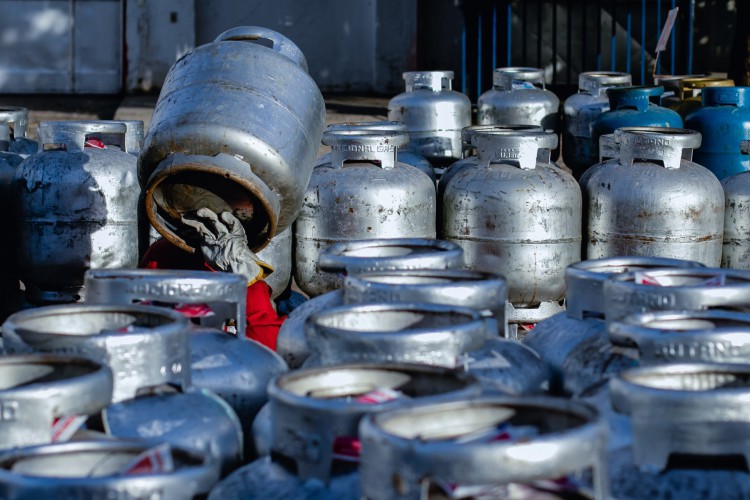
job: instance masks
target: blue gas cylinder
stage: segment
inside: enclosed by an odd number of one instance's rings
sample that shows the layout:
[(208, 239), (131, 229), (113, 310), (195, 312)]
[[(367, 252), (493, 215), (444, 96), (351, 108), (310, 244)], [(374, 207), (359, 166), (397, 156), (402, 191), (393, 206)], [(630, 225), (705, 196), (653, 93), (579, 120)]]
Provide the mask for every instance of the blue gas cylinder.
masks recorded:
[(693, 161), (711, 170), (720, 180), (738, 173), (750, 170), (750, 162), (747, 155), (741, 153), (739, 145), (741, 141), (750, 139), (750, 87), (713, 87), (702, 89), (702, 107), (686, 116), (685, 127), (702, 133), (702, 146), (693, 153)]
[(590, 123), (591, 150), (596, 152), (597, 157), (599, 153), (599, 139), (601, 135), (613, 133), (616, 129), (624, 127), (643, 126), (660, 127), (683, 128), (683, 121), (679, 114), (672, 110), (657, 105), (650, 102), (650, 98), (661, 96), (664, 92), (664, 88), (660, 86), (636, 86), (628, 87), (611, 88), (607, 90), (610, 110), (601, 114)]

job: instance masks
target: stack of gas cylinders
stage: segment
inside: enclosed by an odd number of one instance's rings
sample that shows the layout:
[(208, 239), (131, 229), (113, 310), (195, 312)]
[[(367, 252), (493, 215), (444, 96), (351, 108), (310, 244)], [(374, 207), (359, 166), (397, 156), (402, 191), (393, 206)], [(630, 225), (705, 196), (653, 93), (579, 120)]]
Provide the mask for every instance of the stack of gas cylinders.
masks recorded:
[[(405, 72), (406, 91), (390, 100), (387, 121), (325, 124), (325, 103), (299, 48), (282, 34), (259, 27), (238, 27), (183, 55), (169, 71), (148, 130), (134, 121), (42, 122), (36, 142), (27, 138), (28, 114), (23, 108), (0, 108), (0, 183), (6, 268), (0, 282), (3, 312), (0, 399), (0, 498), (150, 499), (347, 498), (355, 499), (750, 498), (750, 124), (750, 89), (716, 77), (665, 78), (656, 86), (632, 86), (630, 74), (601, 72), (580, 74), (579, 92), (563, 102), (546, 88), (541, 68), (499, 68), (477, 103), (474, 126), (470, 99), (451, 88), (452, 71)], [(196, 251), (183, 218), (203, 207), (237, 216), (253, 251), (276, 269), (267, 281), (278, 303), (303, 292), (307, 299), (289, 313), (278, 334), (276, 352), (246, 338), (246, 279), (241, 275), (211, 271), (137, 269), (139, 255), (159, 236), (190, 254)], [(321, 141), (331, 152), (315, 159)]]

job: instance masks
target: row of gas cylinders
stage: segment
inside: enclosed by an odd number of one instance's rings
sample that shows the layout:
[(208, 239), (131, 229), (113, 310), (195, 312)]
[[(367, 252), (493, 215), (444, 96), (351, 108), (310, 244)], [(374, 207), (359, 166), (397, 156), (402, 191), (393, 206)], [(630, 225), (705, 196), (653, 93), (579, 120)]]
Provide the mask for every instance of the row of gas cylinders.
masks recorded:
[[(623, 257), (584, 261), (567, 267), (567, 310), (539, 323), (521, 342), (504, 337), (508, 285), (500, 275), (462, 270), (462, 249), (450, 242), (422, 239), (383, 239), (332, 245), (320, 258), (345, 279), (337, 295), (316, 297), (294, 311), (283, 327), (278, 355), (243, 336), (244, 280), (240, 275), (196, 271), (92, 270), (86, 274), (86, 303), (41, 307), (12, 314), (3, 325), (0, 443), (0, 494), (4, 498), (72, 497), (79, 498), (404, 498), (743, 498), (750, 494), (745, 433), (750, 434), (745, 405), (749, 394), (750, 272), (706, 267), (697, 262), (643, 257)], [(306, 356), (288, 357), (289, 338), (309, 345)], [(237, 336), (225, 331), (234, 324)]]

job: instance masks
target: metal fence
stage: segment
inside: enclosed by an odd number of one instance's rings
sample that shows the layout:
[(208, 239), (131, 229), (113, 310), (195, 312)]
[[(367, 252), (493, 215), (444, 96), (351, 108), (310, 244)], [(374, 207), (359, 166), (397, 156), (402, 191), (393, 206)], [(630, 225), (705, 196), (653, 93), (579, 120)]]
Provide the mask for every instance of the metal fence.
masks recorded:
[[(657, 74), (691, 74), (693, 70), (693, 30), (696, 0), (464, 0), (464, 24), (461, 42), (461, 90), (474, 100), (492, 85), (492, 72), (494, 68), (506, 66), (531, 66), (545, 69), (547, 82), (553, 86), (577, 85), (578, 73), (585, 71), (625, 71), (632, 74), (634, 83), (649, 83), (655, 68)], [(679, 6), (679, 13), (666, 51), (661, 54), (655, 67), (654, 50), (669, 10)]]

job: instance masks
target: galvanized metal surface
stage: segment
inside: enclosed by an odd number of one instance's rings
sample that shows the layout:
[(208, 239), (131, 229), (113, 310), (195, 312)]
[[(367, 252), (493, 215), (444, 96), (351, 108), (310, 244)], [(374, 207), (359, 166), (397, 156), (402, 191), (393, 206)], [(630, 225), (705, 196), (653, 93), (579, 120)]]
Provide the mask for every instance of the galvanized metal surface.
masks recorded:
[(331, 164), (316, 166), (305, 194), (303, 207), (294, 225), (296, 269), (295, 282), (308, 295), (315, 296), (338, 288), (336, 276), (326, 276), (318, 262), (322, 249), (334, 243), (366, 239), (407, 238), (434, 238), (436, 234), (435, 189), (430, 179), (414, 167), (396, 161), (397, 148), (406, 144), (408, 138), (404, 132), (349, 130), (329, 131), (325, 133), (323, 143), (332, 146)]
[(615, 131), (615, 140), (619, 146), (619, 160), (602, 163), (588, 170), (581, 180), (587, 210), (586, 217), (587, 258), (593, 259), (625, 255), (636, 255), (696, 260), (708, 266), (718, 266), (721, 258), (720, 243), (723, 235), (724, 195), (719, 182), (711, 172), (686, 158), (700, 143), (700, 134), (689, 130), (648, 127), (626, 127)]
[(637, 348), (640, 366), (680, 362), (704, 362), (743, 363), (747, 361), (750, 350), (750, 315), (717, 310), (705, 311), (662, 311), (630, 315), (622, 320), (610, 322), (606, 328), (612, 343)]
[(589, 126), (598, 115), (609, 110), (609, 100), (606, 94), (608, 88), (631, 85), (632, 79), (630, 74), (619, 72), (593, 72), (581, 72), (578, 81), (578, 93), (574, 94), (564, 101), (563, 108), (562, 153), (566, 166), (572, 169), (574, 177), (578, 179), (586, 169), (600, 161), (591, 145), (591, 134)]
[(131, 304), (142, 301), (154, 301), (173, 305), (182, 304), (212, 304), (213, 315), (197, 319), (200, 325), (222, 329), (228, 323), (236, 329), (238, 338), (245, 339), (246, 319), (247, 283), (243, 276), (230, 273), (201, 271), (140, 269), (93, 269), (86, 272), (84, 279), (88, 292), (85, 302), (95, 304)]
[[(286, 365), (276, 354), (258, 343), (245, 337), (246, 279), (241, 275), (200, 271), (128, 270), (91, 270), (86, 273), (86, 283), (89, 289), (88, 302), (129, 304), (138, 300), (155, 301), (166, 306), (181, 304), (207, 304), (213, 314), (203, 318), (195, 318), (203, 324), (190, 330), (189, 342), (192, 383), (195, 387), (209, 389), (227, 402), (238, 416), (242, 425), (247, 458), (254, 456), (251, 430), (252, 420), (267, 400), (266, 387), (273, 377), (286, 371)], [(233, 335), (222, 330), (228, 322), (236, 326), (237, 335)]]
[(648, 257), (615, 257), (607, 259), (589, 260), (570, 265), (565, 271), (567, 310), (538, 323), (523, 339), (523, 343), (539, 354), (551, 371), (551, 391), (578, 395), (625, 367), (630, 367), (634, 363), (632, 350), (613, 347), (606, 332), (605, 315), (604, 283), (612, 276), (631, 271), (647, 271), (666, 268), (699, 268), (704, 266), (696, 262)]
[(750, 273), (742, 270), (711, 268), (703, 269), (666, 269), (649, 271), (650, 280), (662, 285), (656, 286), (646, 283), (638, 283), (638, 272), (629, 272), (614, 276), (604, 283), (605, 315), (607, 321), (619, 320), (630, 314), (661, 310), (703, 310), (711, 308), (744, 308), (750, 303)]
[(419, 71), (403, 73), (403, 77), (406, 83), (406, 91), (392, 98), (388, 105), (388, 119), (405, 123), (409, 132), (409, 148), (434, 162), (443, 163), (458, 159), (462, 157), (461, 129), (471, 125), (471, 103), (467, 96), (452, 90), (453, 71)]
[[(441, 403), (424, 404), (404, 409), (398, 409), (366, 417), (360, 426), (362, 445), (361, 475), (363, 497), (370, 499), (423, 498), (423, 489), (438, 482), (456, 486), (504, 486), (510, 483), (528, 483), (540, 479), (551, 479), (591, 470), (595, 481), (594, 494), (597, 499), (608, 497), (606, 457), (606, 426), (593, 409), (579, 403), (549, 398), (478, 398)], [(481, 439), (481, 434), (501, 429), (503, 424), (509, 424), (511, 437), (507, 440)], [(520, 438), (512, 436), (514, 426), (534, 428), (533, 436)]]
[(684, 363), (637, 368), (621, 373), (611, 381), (612, 400), (615, 409), (630, 416), (633, 428), (633, 464), (642, 467), (649, 467), (659, 471), (666, 470), (670, 455), (679, 454), (698, 456), (739, 455), (748, 460), (747, 444), (750, 437), (750, 424), (744, 410), (749, 393), (750, 368), (746, 365), (699, 363)]
[(482, 94), (477, 101), (477, 122), (481, 125), (537, 125), (548, 131), (560, 133), (559, 115), (560, 101), (555, 94), (545, 89), (544, 78), (544, 70), (537, 68), (507, 67), (495, 69), (493, 75), (493, 88)]
[(0, 137), (0, 141), (4, 140), (9, 141), (7, 152), (8, 151), (24, 158), (34, 153), (38, 150), (38, 143), (27, 137), (28, 125), (28, 109), (21, 107), (0, 106), (0, 123), (5, 123), (9, 127), (7, 139)]
[[(722, 182), (725, 196), (725, 209), (724, 230), (721, 267), (750, 270), (750, 174), (742, 173), (725, 178)], [(743, 151), (750, 151), (750, 141), (742, 141)]]
[[(394, 364), (357, 364), (302, 370), (278, 377), (269, 386), (270, 405), (259, 414), (254, 427), (265, 434), (273, 451), (272, 459), (263, 458), (237, 471), (224, 481), (212, 492), (213, 498), (238, 497), (257, 496), (283, 490), (290, 497), (299, 498), (318, 490), (326, 498), (359, 498), (359, 477), (355, 470), (359, 455), (358, 425), (363, 416), (412, 404), (416, 401), (439, 401), (461, 397), (477, 397), (480, 390), (474, 378), (449, 370), (431, 367)], [(342, 489), (342, 484), (348, 484), (350, 489)]]
[[(308, 74), (304, 56), (289, 39), (271, 30), (257, 27), (238, 27), (221, 34), (215, 41), (192, 50), (174, 64), (165, 82), (148, 131), (139, 164), (139, 177), (142, 184), (154, 188), (153, 183), (168, 166), (170, 156), (177, 152), (187, 155), (181, 167), (171, 172), (169, 195), (175, 196), (175, 205), (168, 199), (156, 205), (169, 224), (163, 225), (153, 216), (148, 217), (161, 234), (186, 250), (194, 248), (185, 238), (179, 215), (201, 208), (194, 203), (206, 203), (206, 199), (238, 210), (239, 202), (253, 202), (253, 213), (239, 213), (253, 249), (261, 249), (267, 240), (291, 225), (303, 204), (303, 194), (311, 175), (314, 158), (324, 125), (325, 109), (321, 94)], [(221, 154), (236, 155), (246, 168), (230, 167), (218, 162), (213, 167), (211, 158)], [(185, 202), (185, 194), (199, 185), (203, 196), (193, 197), (193, 205)], [(191, 166), (192, 156), (200, 157), (197, 165)]]
[[(407, 126), (403, 122), (383, 121), (348, 122), (342, 123), (334, 123), (328, 126), (326, 130), (373, 130), (403, 132), (408, 132)], [(437, 185), (437, 180), (434, 169), (428, 160), (420, 154), (409, 150), (409, 144), (397, 150), (397, 161), (417, 168), (429, 176), (432, 181)], [(315, 167), (331, 163), (331, 153), (326, 153), (319, 157), (315, 163)]]
[(0, 446), (2, 450), (50, 443), (57, 437), (53, 435), (53, 424), (60, 418), (95, 414), (110, 404), (112, 397), (112, 372), (104, 365), (82, 358), (69, 356), (33, 355), (0, 357), (0, 377), (3, 381), (0, 390), (0, 405), (3, 417), (3, 424), (0, 428)]
[[(477, 150), (477, 157), (463, 161), (471, 163), (453, 175), (445, 188), (442, 227), (444, 238), (463, 246), (467, 268), (495, 272), (505, 276), (508, 284), (508, 300), (516, 308), (534, 308), (544, 303), (558, 303), (564, 296), (564, 268), (580, 259), (581, 215), (580, 189), (573, 177), (549, 161), (549, 150), (557, 145), (557, 137), (551, 133), (510, 130), (505, 127), (492, 128), (478, 127), (471, 136), (472, 143)], [(545, 162), (537, 160), (539, 151), (545, 154)]]
[(291, 282), (294, 265), (293, 258), (293, 235), (292, 226), (274, 236), (267, 246), (257, 254), (258, 258), (274, 268), (273, 273), (264, 280), (271, 287), (271, 298), (275, 299), (287, 290)]
[[(39, 128), (40, 143), (45, 149), (27, 158), (16, 170), (11, 188), (15, 200), (18, 225), (19, 271), (27, 291), (27, 300), (35, 304), (78, 301), (83, 297), (83, 273), (90, 268), (135, 268), (138, 261), (138, 202), (140, 193), (136, 176), (136, 158), (127, 152), (129, 128), (124, 122), (43, 122)], [(106, 149), (87, 148), (83, 145), (88, 137), (97, 137), (105, 143), (119, 147)]]
[(219, 478), (219, 468), (217, 462), (200, 454), (173, 447), (170, 451), (175, 471), (123, 475), (123, 470), (142, 454), (149, 451), (154, 445), (142, 441), (122, 440), (83, 441), (24, 448), (0, 456), (0, 496), (9, 500), (23, 500), (35, 498), (46, 498), (131, 499), (135, 498), (189, 500), (205, 495)]
[(74, 353), (108, 365), (113, 372), (114, 386), (112, 403), (101, 415), (106, 432), (116, 436), (161, 439), (195, 451), (209, 454), (220, 461), (225, 473), (239, 465), (242, 455), (242, 434), (240, 422), (230, 407), (211, 391), (191, 389), (188, 319), (177, 312), (163, 308), (134, 305), (80, 305), (76, 304), (32, 309), (14, 314), (3, 325), (3, 347), (10, 353), (35, 352)]

